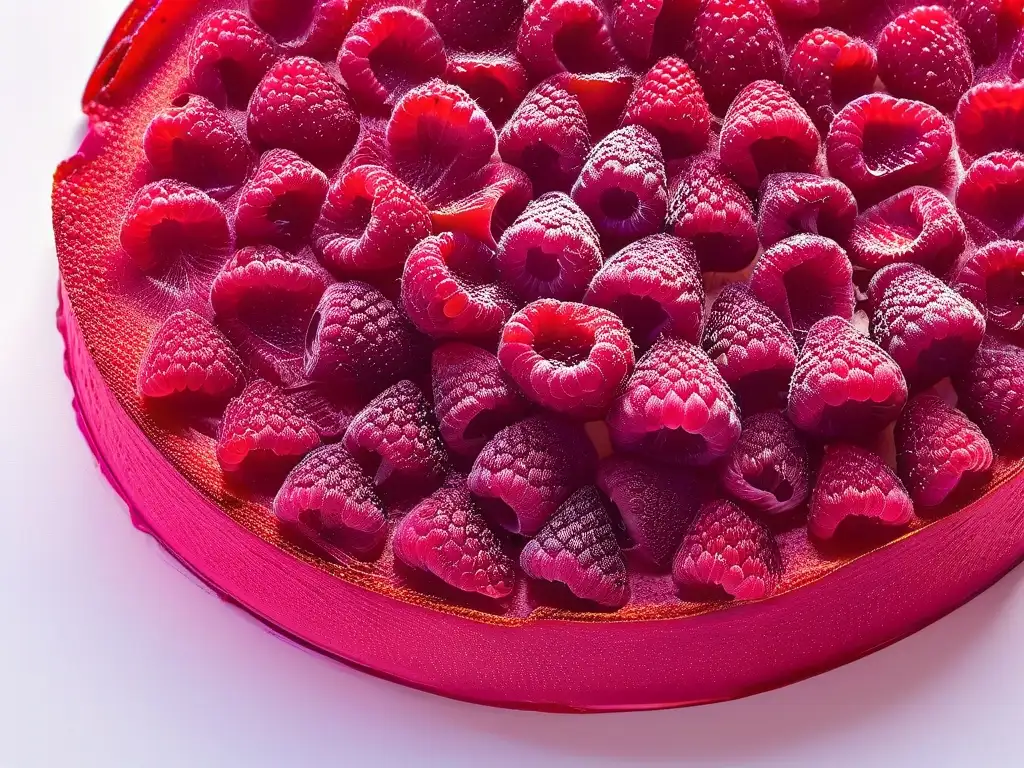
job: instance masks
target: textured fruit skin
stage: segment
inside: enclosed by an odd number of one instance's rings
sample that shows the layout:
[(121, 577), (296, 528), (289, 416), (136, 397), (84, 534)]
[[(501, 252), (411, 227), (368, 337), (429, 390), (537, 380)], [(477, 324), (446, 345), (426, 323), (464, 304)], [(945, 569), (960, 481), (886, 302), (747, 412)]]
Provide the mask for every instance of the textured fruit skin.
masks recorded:
[(324, 173), (289, 150), (275, 149), (262, 154), (253, 175), (246, 183), (239, 196), (235, 216), (235, 233), (240, 243), (269, 243), (285, 246), (308, 237), (317, 221), (328, 190), (328, 180)]
[(804, 173), (779, 173), (768, 175), (764, 180), (759, 191), (758, 234), (762, 246), (767, 248), (788, 237), (798, 234), (818, 234), (841, 243), (846, 242), (853, 228), (858, 212), (857, 202), (850, 190), (838, 180)]
[(1021, 348), (1005, 342), (993, 336), (987, 336), (969, 363), (954, 376), (953, 380), (958, 396), (958, 407), (979, 426), (995, 448), (1017, 450), (1024, 446), (1024, 352)]
[(1019, 239), (1024, 233), (1024, 196), (1019, 192), (1021, 182), (1024, 177), (1024, 153), (1008, 150), (988, 154), (978, 159), (967, 169), (956, 192), (956, 205), (971, 236), (977, 244), (984, 244), (999, 239)]
[(704, 151), (710, 138), (712, 117), (700, 83), (685, 61), (673, 55), (656, 62), (639, 80), (631, 96), (621, 120), (621, 125), (639, 125), (647, 129), (659, 140), (665, 157), (679, 157)]
[(257, 85), (274, 62), (275, 56), (273, 41), (244, 13), (224, 10), (208, 15), (197, 28), (189, 48), (188, 61), (194, 90), (219, 105), (226, 104), (244, 109)]
[(795, 508), (807, 501), (810, 490), (810, 477), (809, 460), (805, 445), (785, 416), (777, 411), (766, 411), (744, 419), (741, 435), (723, 469), (721, 478), (724, 488), (738, 501), (767, 514), (779, 514)]
[(954, 282), (955, 290), (973, 303), (985, 316), (988, 325), (1018, 336), (1024, 331), (1024, 244), (1017, 241), (995, 241), (973, 252), (960, 266)]
[(993, 152), (1005, 150), (1024, 150), (1024, 82), (988, 82), (977, 84), (968, 91), (958, 104), (954, 116), (954, 123), (958, 145), (965, 162)]
[[(591, 0), (531, 0), (526, 10), (515, 48), (520, 59), (535, 77), (544, 77), (564, 71), (586, 73), (615, 70), (620, 60), (612, 42), (602, 7)], [(567, 29), (579, 32), (573, 38), (573, 44), (559, 45), (559, 32)]]

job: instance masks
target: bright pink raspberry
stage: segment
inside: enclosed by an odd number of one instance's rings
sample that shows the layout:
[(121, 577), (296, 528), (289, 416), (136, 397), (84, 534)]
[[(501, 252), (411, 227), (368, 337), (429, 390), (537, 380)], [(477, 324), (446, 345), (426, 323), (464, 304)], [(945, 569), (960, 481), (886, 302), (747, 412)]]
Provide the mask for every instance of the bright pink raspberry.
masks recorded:
[(995, 447), (1019, 450), (1024, 446), (1024, 350), (993, 336), (988, 336), (969, 363), (954, 375), (953, 380), (958, 396), (958, 407), (979, 426)]
[(857, 203), (850, 189), (836, 179), (801, 173), (781, 173), (766, 176), (759, 193), (758, 230), (761, 245), (767, 248), (790, 236), (803, 233), (820, 235), (842, 243), (849, 237), (858, 213)]
[(488, 441), (476, 458), (468, 479), (470, 491), (484, 502), (484, 509), (494, 522), (509, 530), (527, 536), (535, 534), (572, 492), (591, 481), (598, 460), (594, 447), (581, 426), (551, 415), (538, 415), (504, 428)]
[(975, 161), (967, 170), (956, 192), (956, 206), (969, 232), (977, 244), (984, 244), (997, 239), (1017, 239), (1024, 235), (1024, 153), (1015, 151), (1003, 151), (989, 154)]
[(976, 85), (968, 91), (958, 104), (954, 117), (954, 122), (958, 145), (965, 163), (990, 153), (1005, 150), (1024, 150), (1024, 82), (990, 82)]
[(572, 190), (572, 198), (590, 218), (600, 234), (614, 239), (633, 240), (658, 231), (664, 226), (667, 205), (665, 168), (660, 146), (650, 132), (639, 126), (627, 126), (612, 132), (592, 150)]
[(639, 349), (646, 349), (663, 333), (697, 343), (700, 338), (705, 297), (699, 264), (692, 246), (686, 241), (664, 233), (646, 237), (627, 246), (609, 259), (594, 278), (584, 298), (585, 303), (606, 309), (616, 314), (629, 330), (634, 343)]
[(533, 198), (533, 188), (528, 176), (521, 169), (503, 162), (495, 161), (489, 163), (478, 173), (465, 181), (465, 196), (452, 200), (431, 212), (431, 218), (435, 232), (448, 231), (465, 234), (493, 249), (504, 232), (525, 209)]
[(998, 54), (999, 35), (1003, 4), (1002, 0), (947, 0), (946, 5), (970, 41), (972, 51), (975, 62), (980, 65), (986, 65), (994, 62)]
[(758, 238), (751, 201), (745, 192), (726, 173), (717, 157), (710, 153), (693, 157), (684, 162), (669, 191), (668, 226), (673, 234), (692, 243), (703, 271), (731, 272), (743, 269), (752, 262), (758, 252)]
[(918, 101), (899, 99), (884, 93), (874, 93), (856, 99), (839, 111), (833, 120), (826, 141), (826, 154), (830, 173), (845, 183), (859, 198), (866, 197), (876, 200), (918, 183), (926, 183), (939, 173), (949, 157), (953, 144), (952, 124), (936, 109)]
[(783, 79), (785, 51), (783, 41), (775, 20), (769, 9), (762, 0), (702, 0), (696, 19), (688, 58), (703, 86), (712, 110), (717, 114), (722, 115), (736, 96), (748, 83), (763, 79), (779, 81)]
[(527, 397), (545, 407), (580, 418), (599, 418), (605, 412), (634, 365), (634, 351), (628, 332), (619, 318), (606, 310), (581, 304), (541, 298), (514, 314), (503, 329), (497, 355), (501, 366), (516, 382)]
[(787, 414), (792, 423), (805, 432), (828, 438), (858, 438), (876, 433), (895, 421), (907, 400), (908, 391), (905, 377), (897, 364), (884, 350), (839, 317), (828, 317), (816, 323), (810, 330), (798, 357), (791, 385)]
[(780, 172), (810, 172), (816, 169), (821, 137), (805, 111), (779, 83), (768, 80), (759, 80), (749, 84), (739, 93), (726, 113), (720, 137), (720, 156), (723, 164), (738, 182), (750, 189), (757, 189), (767, 175)]
[(450, 56), (444, 79), (458, 86), (470, 95), (484, 111), (496, 127), (502, 126), (525, 97), (529, 87), (528, 76), (523, 66), (514, 56), (489, 53), (458, 53)]
[(257, 85), (274, 62), (275, 54), (273, 41), (244, 13), (226, 10), (214, 13), (204, 19), (197, 28), (189, 50), (188, 62), (194, 89), (217, 104), (244, 109)]
[(326, 59), (333, 58), (352, 22), (352, 17), (359, 5), (343, 0), (318, 0), (314, 3), (297, 3), (293, 0), (248, 0), (248, 9), (254, 20), (272, 35), (286, 50)]
[(663, 466), (629, 456), (613, 455), (600, 463), (596, 484), (618, 510), (630, 541), (628, 548), (641, 554), (650, 562), (661, 569), (668, 565), (697, 509), (698, 493), (695, 478), (680, 468)]
[(717, 500), (704, 504), (684, 537), (673, 564), (673, 579), (680, 588), (702, 594), (709, 588), (719, 589), (737, 600), (753, 600), (769, 596), (777, 586), (783, 571), (783, 564), (777, 543), (769, 530), (731, 501)]
[(832, 539), (843, 522), (849, 518), (863, 518), (884, 526), (899, 527), (909, 523), (913, 515), (913, 504), (905, 488), (891, 468), (874, 452), (852, 444), (836, 443), (827, 446), (811, 497), (808, 527), (811, 535), (821, 540)]
[(891, 93), (897, 96), (925, 102), (949, 113), (973, 82), (974, 72), (968, 39), (959, 25), (946, 9), (936, 5), (920, 6), (898, 16), (883, 29), (878, 41), (877, 48), (880, 75)]
[(1013, 334), (1021, 334), (1024, 330), (1024, 245), (1020, 241), (994, 241), (972, 253), (960, 267), (955, 280), (955, 287), (958, 292), (977, 306), (985, 315), (989, 327), (1000, 328)]
[(263, 154), (252, 177), (243, 186), (237, 202), (235, 220), (236, 235), (240, 243), (257, 243), (266, 242), (284, 246), (304, 241), (310, 234), (320, 215), (321, 208), (328, 191), (328, 180), (323, 172), (290, 150), (274, 149)]
[(577, 597), (616, 610), (628, 602), (630, 594), (626, 565), (614, 534), (607, 502), (594, 486), (585, 486), (569, 497), (524, 548), (520, 557), (521, 568), (531, 578), (563, 583)]
[(853, 99), (872, 92), (877, 75), (877, 62), (875, 52), (867, 42), (836, 29), (825, 28), (812, 30), (799, 40), (790, 57), (784, 82), (809, 114), (823, 135), (827, 131), (837, 111)]
[(809, 461), (806, 447), (790, 422), (779, 411), (768, 411), (745, 418), (740, 437), (723, 469), (721, 480), (724, 487), (737, 500), (765, 513), (774, 515), (793, 509), (806, 501), (810, 491)]
[(793, 336), (779, 318), (742, 283), (732, 283), (724, 288), (714, 302), (707, 316), (703, 333), (703, 346), (736, 397), (744, 413), (784, 406), (796, 360), (797, 346)]
[(499, 0), (495, 2), (488, 0), (427, 0), (424, 6), (424, 12), (433, 22), (448, 46), (469, 51), (492, 51), (506, 42), (514, 39), (523, 16), (525, 0)]
[(511, 316), (516, 305), (512, 292), (500, 279), (494, 252), (484, 245), (460, 233), (444, 232), (421, 241), (414, 247), (404, 267), (401, 290), (401, 301), (407, 315), (420, 331), (436, 338), (460, 337), (493, 339)]
[(623, 0), (616, 5), (612, 21), (612, 35), (619, 48), (633, 58), (645, 62), (655, 57), (667, 54), (681, 54), (692, 29), (699, 5), (699, 0)]
[(587, 73), (615, 70), (619, 65), (620, 59), (610, 36), (602, 5), (591, 0), (531, 0), (526, 9), (516, 45), (517, 55), (534, 77), (541, 78), (563, 71)]
[(911, 387), (922, 388), (933, 384), (957, 370), (973, 356), (985, 333), (985, 319), (976, 307), (931, 273), (916, 264), (894, 264), (881, 269), (871, 281), (867, 294), (872, 305), (871, 331), (875, 340), (899, 365)]
[(846, 253), (835, 242), (817, 235), (796, 235), (776, 244), (762, 254), (755, 265), (750, 281), (750, 287), (754, 294), (772, 310), (798, 338), (807, 333), (813, 324), (826, 317), (837, 316), (845, 320), (852, 320), (854, 308), (854, 294), (852, 282), (852, 268)]
[(498, 599), (506, 597), (512, 593), (516, 579), (513, 564), (478, 509), (467, 488), (464, 475), (452, 475), (444, 486), (415, 506), (399, 523), (393, 541), (394, 555), (408, 566), (429, 572), (454, 588)]
[(871, 272), (890, 264), (901, 262), (917, 263), (941, 274), (955, 262), (965, 247), (967, 235), (963, 222), (950, 200), (933, 188), (915, 185), (886, 199), (861, 214), (857, 219), (846, 242), (850, 261), (858, 268)]
[(666, 157), (673, 158), (701, 152), (706, 149), (711, 133), (711, 114), (699, 82), (684, 60), (677, 57), (668, 57), (659, 61), (641, 77), (627, 104), (620, 125), (641, 125), (657, 138)]
[(726, 382), (702, 349), (682, 340), (662, 336), (640, 360), (622, 395), (614, 402), (607, 419), (613, 443), (621, 450), (636, 452), (664, 461), (681, 464), (704, 465), (730, 453), (741, 430), (738, 408)]
[(934, 507), (940, 504), (964, 481), (969, 482), (986, 472), (992, 464), (993, 456), (991, 445), (980, 429), (961, 412), (936, 395), (925, 393), (911, 399), (897, 423), (895, 433), (898, 472), (910, 493), (914, 503), (922, 507)]
[(579, 300), (603, 262), (599, 237), (588, 217), (569, 196), (559, 192), (551, 192), (533, 201), (504, 233), (498, 245), (497, 268), (503, 280), (524, 300), (551, 298), (568, 301)]

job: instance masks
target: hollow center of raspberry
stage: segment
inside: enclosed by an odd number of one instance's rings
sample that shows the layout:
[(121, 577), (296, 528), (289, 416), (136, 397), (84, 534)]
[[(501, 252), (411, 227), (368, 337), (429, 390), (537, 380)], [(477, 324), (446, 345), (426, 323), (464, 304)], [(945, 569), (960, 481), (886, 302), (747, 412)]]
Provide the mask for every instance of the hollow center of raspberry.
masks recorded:
[(566, 22), (556, 34), (553, 43), (553, 48), (558, 59), (568, 72), (590, 74), (602, 71), (608, 63), (608, 51), (602, 46), (601, 39), (600, 19), (595, 18), (584, 18)]
[(1024, 188), (1016, 184), (1006, 184), (994, 189), (986, 201), (985, 217), (992, 222), (997, 231), (1009, 237), (1015, 238), (1024, 231)]
[(496, 276), (494, 265), (490, 259), (486, 258), (480, 250), (472, 247), (457, 248), (446, 258), (446, 264), (450, 272), (463, 286), (481, 286), (492, 282)]
[(635, 215), (639, 207), (639, 197), (631, 191), (615, 187), (602, 191), (599, 204), (602, 212), (607, 219), (621, 221), (628, 220)]
[(337, 225), (339, 233), (351, 237), (359, 237), (369, 225), (372, 217), (372, 198), (362, 195), (358, 195), (349, 200)]
[(650, 346), (670, 323), (671, 319), (660, 303), (649, 297), (641, 296), (625, 295), (616, 300), (609, 309), (621, 318), (626, 327), (630, 329), (630, 334), (634, 344), (641, 348), (646, 348)]
[(806, 170), (811, 161), (797, 143), (786, 137), (773, 137), (755, 141), (750, 148), (751, 157), (761, 178), (774, 173)]
[(540, 247), (531, 247), (527, 253), (525, 267), (526, 272), (539, 281), (549, 283), (555, 280), (561, 272), (561, 267), (556, 257), (547, 253)]
[(538, 190), (546, 190), (556, 189), (561, 182), (562, 172), (559, 153), (544, 141), (538, 140), (525, 147), (522, 153), (520, 163), (523, 170), (534, 180)]
[(240, 109), (244, 109), (248, 102), (255, 81), (252, 76), (243, 65), (233, 59), (225, 57), (216, 62), (214, 66), (225, 99), (228, 105)]
[(385, 39), (371, 51), (368, 58), (371, 70), (376, 80), (390, 93), (405, 90), (420, 79), (419, 71), (421, 64), (415, 52), (415, 41), (408, 39), (397, 31)]
[(915, 158), (915, 148), (920, 139), (920, 131), (916, 126), (886, 121), (869, 122), (865, 127), (863, 134), (863, 156), (865, 164), (872, 173), (881, 175), (900, 169), (913, 163)]
[(1000, 321), (1004, 327), (1019, 328), (1024, 324), (1024, 272), (1014, 269), (1008, 269), (997, 272), (987, 280), (987, 292), (989, 312)]
[(593, 348), (594, 340), (593, 335), (582, 328), (562, 327), (558, 328), (543, 328), (536, 336), (534, 346), (535, 351), (542, 357), (557, 364), (568, 366), (576, 365), (588, 358)]
[(296, 192), (287, 192), (276, 199), (271, 205), (267, 215), (281, 234), (291, 236), (297, 235), (310, 231), (320, 211), (310, 204), (306, 196)]
[(237, 309), (238, 319), (243, 323), (256, 335), (268, 343), (286, 351), (295, 352), (304, 348), (308, 335), (313, 308), (309, 296), (302, 292), (271, 289), (249, 290), (240, 300)]
[(872, 237), (880, 243), (898, 250), (902, 251), (920, 237), (923, 231), (923, 223), (914, 213), (911, 207), (911, 201), (907, 197), (905, 205), (888, 207), (885, 212), (884, 219), (876, 221), (870, 229)]
[(768, 465), (745, 477), (747, 481), (752, 487), (770, 494), (779, 502), (784, 503), (793, 497), (793, 486), (774, 466)]
[(249, 3), (253, 16), (263, 28), (279, 39), (293, 39), (304, 33), (311, 25), (319, 0), (256, 0)]
[[(783, 277), (793, 328), (800, 330), (807, 330), (818, 320), (831, 314), (837, 310), (839, 302), (837, 298), (845, 289), (845, 280), (843, 276), (829, 275), (829, 269), (815, 260), (809, 260), (787, 271)], [(834, 285), (837, 280), (844, 282), (842, 286)]]

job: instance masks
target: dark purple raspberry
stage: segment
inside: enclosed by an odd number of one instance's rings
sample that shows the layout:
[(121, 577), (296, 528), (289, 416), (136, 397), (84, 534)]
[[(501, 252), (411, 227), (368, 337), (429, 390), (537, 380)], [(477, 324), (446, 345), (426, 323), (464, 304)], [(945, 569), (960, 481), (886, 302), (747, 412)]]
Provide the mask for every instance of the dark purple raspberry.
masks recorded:
[(274, 149), (263, 154), (252, 177), (246, 182), (240, 193), (236, 207), (235, 228), (239, 243), (268, 243), (285, 246), (304, 240), (310, 235), (317, 221), (328, 190), (328, 181), (324, 173), (288, 149)]
[(237, 11), (226, 10), (217, 12), (205, 18), (197, 28), (189, 50), (188, 63), (194, 90), (219, 105), (244, 109), (257, 85), (275, 60), (274, 42), (245, 14)]
[(531, 578), (563, 583), (577, 597), (612, 609), (621, 608), (629, 601), (630, 591), (625, 563), (612, 526), (607, 502), (595, 487), (587, 486), (577, 491), (564, 502), (523, 550), (520, 559), (521, 568)]
[(528, 536), (537, 532), (558, 507), (572, 492), (591, 481), (597, 462), (597, 457), (594, 447), (581, 426), (551, 415), (538, 415), (500, 430), (483, 448), (476, 458), (468, 479), (468, 485), (473, 494), (484, 501), (484, 509), (494, 521), (508, 530)]
[(805, 173), (781, 173), (766, 176), (759, 193), (758, 230), (760, 242), (765, 249), (794, 234), (818, 234), (841, 243), (846, 242), (854, 225), (858, 212), (857, 203), (851, 191), (838, 180)]
[(956, 205), (975, 243), (984, 244), (999, 239), (1018, 239), (1024, 235), (1024, 153), (1013, 151), (1003, 151), (989, 154), (977, 160), (969, 167), (956, 192)]
[(991, 82), (977, 85), (968, 91), (958, 104), (954, 117), (954, 122), (959, 149), (966, 164), (974, 159), (996, 151), (1011, 150), (1024, 150), (1024, 82)]
[(703, 335), (703, 346), (736, 397), (743, 413), (784, 406), (796, 360), (797, 346), (792, 334), (772, 311), (754, 296), (745, 284), (733, 283), (724, 288), (714, 302), (706, 319)]
[(616, 5), (612, 23), (612, 34), (619, 48), (634, 59), (645, 62), (665, 54), (681, 54), (691, 31), (699, 5), (699, 0), (623, 0)]
[(1020, 241), (994, 241), (973, 253), (961, 265), (955, 279), (955, 287), (958, 292), (977, 306), (985, 315), (989, 327), (996, 327), (1016, 335), (1024, 333), (1024, 245)]
[(702, 349), (682, 340), (662, 336), (640, 360), (621, 397), (613, 405), (607, 418), (613, 443), (621, 450), (636, 452), (664, 461), (680, 464), (704, 465), (730, 453), (741, 430), (738, 408), (726, 382)]
[(727, 174), (714, 154), (703, 154), (686, 160), (670, 187), (667, 223), (672, 233), (693, 243), (702, 271), (730, 272), (744, 269), (754, 260), (758, 250), (758, 238), (752, 203), (746, 193)]
[(750, 287), (754, 294), (771, 309), (799, 339), (818, 321), (829, 316), (837, 316), (845, 320), (852, 319), (854, 308), (854, 296), (851, 264), (844, 251), (833, 241), (817, 235), (796, 235), (776, 244), (762, 254), (755, 265), (750, 281)]
[(699, 263), (692, 247), (687, 241), (666, 234), (650, 235), (629, 245), (609, 259), (594, 278), (584, 298), (585, 303), (606, 309), (618, 315), (629, 330), (634, 343), (639, 349), (647, 349), (663, 332), (697, 344), (700, 338), (705, 298)]
[(531, 0), (526, 9), (516, 45), (517, 55), (534, 77), (541, 78), (560, 72), (589, 73), (615, 70), (620, 65), (620, 59), (611, 38), (602, 6), (593, 0)]
[(466, 181), (465, 196), (455, 199), (432, 211), (431, 218), (435, 232), (450, 231), (467, 235), (493, 249), (504, 232), (525, 209), (533, 197), (532, 185), (527, 175), (520, 169), (506, 163), (495, 161), (489, 163), (478, 173)]
[(985, 333), (985, 318), (970, 302), (922, 267), (914, 264), (894, 264), (880, 270), (871, 281), (867, 294), (872, 305), (871, 329), (873, 338), (899, 365), (911, 387), (920, 389), (932, 385), (957, 370), (974, 355)]
[(809, 461), (806, 447), (794, 428), (781, 412), (769, 411), (751, 416), (744, 420), (741, 436), (723, 469), (721, 481), (726, 490), (737, 500), (765, 513), (775, 515), (793, 509), (806, 501), (810, 490)]
[(529, 301), (541, 298), (552, 298), (567, 301), (579, 300), (603, 262), (599, 237), (587, 216), (569, 196), (559, 192), (551, 192), (533, 201), (504, 233), (499, 243), (496, 265), (502, 279), (522, 300)]
[(471, 51), (488, 51), (500, 47), (505, 41), (513, 39), (522, 19), (525, 5), (524, 0), (501, 0), (494, 2), (487, 0), (427, 0), (424, 6), (424, 12), (433, 22), (447, 44), (452, 47)]
[(451, 451), (459, 455), (474, 456), (495, 433), (526, 415), (528, 404), (510, 379), (500, 368), (497, 358), (488, 351), (469, 344), (452, 342), (437, 346), (432, 355), (432, 379), (435, 411), (443, 438)]
[(964, 480), (969, 482), (989, 470), (993, 459), (992, 448), (980, 429), (961, 412), (936, 395), (925, 393), (911, 399), (897, 423), (895, 433), (898, 472), (910, 493), (914, 503), (922, 507), (934, 507), (941, 504)]
[(998, 38), (1002, 12), (1003, 0), (947, 0), (946, 4), (969, 40), (975, 63), (983, 65), (993, 63), (998, 53)]
[(1024, 349), (988, 335), (969, 363), (953, 377), (958, 399), (958, 407), (978, 425), (996, 448), (1017, 451), (1024, 447)]
[(527, 397), (545, 407), (583, 419), (599, 418), (604, 414), (635, 363), (633, 347), (628, 332), (619, 318), (607, 310), (576, 303), (542, 299), (528, 305), (513, 316), (503, 329), (497, 355), (501, 366), (516, 382)]
[(463, 475), (452, 475), (444, 486), (415, 506), (402, 520), (396, 529), (393, 541), (394, 555), (408, 566), (429, 572), (454, 588), (500, 600), (513, 592), (516, 579), (513, 564), (478, 509), (468, 490)]
[(858, 438), (874, 434), (896, 420), (907, 399), (907, 384), (899, 366), (884, 350), (839, 317), (828, 317), (816, 323), (810, 330), (798, 357), (791, 385), (787, 414), (792, 424), (809, 433), (828, 438)]
[(630, 541), (629, 549), (634, 549), (659, 569), (669, 564), (697, 508), (698, 494), (695, 478), (680, 468), (666, 467), (628, 456), (616, 455), (603, 460), (598, 469), (597, 484), (618, 510)]
[(709, 588), (716, 588), (737, 600), (752, 600), (767, 597), (775, 590), (781, 578), (783, 565), (779, 548), (771, 532), (761, 523), (751, 517), (733, 502), (726, 500), (717, 500), (704, 504), (684, 537), (673, 564), (673, 579), (681, 589), (702, 594)]
[(833, 539), (842, 522), (853, 517), (868, 519), (884, 526), (899, 527), (909, 523), (913, 515), (913, 504), (904, 487), (892, 469), (876, 453), (855, 445), (836, 443), (827, 446), (811, 497), (808, 527), (811, 535), (821, 540)]
[(666, 159), (702, 152), (706, 149), (711, 135), (711, 114), (699, 82), (684, 60), (676, 57), (669, 57), (659, 61), (641, 77), (627, 104), (620, 125), (640, 125), (652, 133), (659, 141)]
[(444, 79), (463, 89), (484, 111), (496, 127), (502, 126), (525, 97), (529, 86), (527, 73), (522, 65), (514, 56), (489, 53), (467, 53), (461, 52), (450, 57)]

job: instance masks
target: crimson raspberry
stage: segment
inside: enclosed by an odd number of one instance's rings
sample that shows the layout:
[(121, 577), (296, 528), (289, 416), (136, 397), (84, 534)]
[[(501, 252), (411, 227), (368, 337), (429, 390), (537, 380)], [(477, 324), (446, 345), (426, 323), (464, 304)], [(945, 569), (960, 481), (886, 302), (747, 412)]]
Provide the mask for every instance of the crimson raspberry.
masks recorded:
[(351, 24), (354, 7), (346, 0), (320, 0), (312, 5), (298, 4), (292, 0), (248, 0), (249, 11), (255, 21), (272, 35), (286, 50), (322, 58), (333, 58)]
[(806, 501), (810, 491), (809, 461), (806, 447), (794, 428), (781, 412), (767, 411), (744, 419), (742, 433), (722, 472), (722, 484), (735, 499), (765, 513), (774, 515), (793, 509)]
[(270, 243), (285, 247), (308, 238), (317, 221), (328, 190), (328, 181), (324, 173), (289, 150), (275, 149), (267, 152), (261, 157), (254, 173), (243, 187), (238, 199), (235, 217), (235, 232), (240, 243)]
[(954, 117), (954, 122), (959, 149), (966, 161), (994, 152), (1005, 150), (1024, 150), (1024, 82), (990, 82), (977, 85), (968, 91), (958, 104)]
[(778, 173), (765, 177), (759, 193), (758, 230), (760, 242), (765, 249), (792, 235), (804, 233), (821, 235), (841, 243), (845, 243), (853, 228), (858, 211), (856, 201), (851, 191), (838, 180), (804, 173)]
[(1024, 159), (1024, 153), (1013, 151), (1002, 151), (983, 156), (971, 165), (962, 179), (956, 193), (956, 205), (971, 236), (980, 245), (998, 239), (1017, 239), (1024, 234)]
[(274, 62), (275, 54), (273, 41), (246, 14), (236, 11), (219, 11), (205, 18), (196, 29), (188, 54), (189, 69), (195, 90), (217, 104), (244, 109), (257, 85)]
[(990, 335), (983, 342), (974, 356), (953, 378), (958, 398), (958, 407), (978, 425), (997, 449), (1020, 450), (1024, 445), (1024, 350)]
[(999, 0), (948, 0), (947, 4), (950, 11), (970, 41), (974, 61), (980, 65), (992, 64), (998, 54), (998, 44), (1003, 2)]
[(502, 126), (522, 101), (529, 87), (528, 76), (522, 64), (513, 56), (488, 53), (469, 53), (461, 52), (450, 56), (444, 79), (459, 87), (478, 103), (496, 127)]
[(649, 61), (652, 57), (670, 53), (680, 54), (691, 31), (698, 10), (699, 0), (624, 0), (616, 5), (612, 23), (612, 34), (620, 50), (640, 61)]
[(425, 14), (431, 19), (445, 41), (450, 47), (472, 51), (489, 51), (500, 47), (505, 41), (513, 39), (522, 19), (525, 4), (524, 0), (500, 0), (496, 2), (476, 0), (427, 0), (424, 7)]
[(538, 78), (565, 71), (580, 73), (611, 71), (618, 67), (620, 59), (611, 38), (602, 5), (591, 0), (531, 0), (526, 9), (516, 45), (516, 52), (531, 73)]
[(1024, 243), (1004, 240), (992, 242), (970, 254), (961, 266), (956, 276), (955, 287), (958, 292), (973, 303), (983, 312), (990, 327), (1000, 328), (1015, 335), (1024, 332)]
[(669, 57), (659, 61), (641, 77), (627, 104), (620, 125), (640, 125), (652, 133), (659, 141), (666, 158), (679, 157), (704, 151), (710, 139), (711, 125), (711, 114), (699, 82), (684, 60), (676, 57)]

